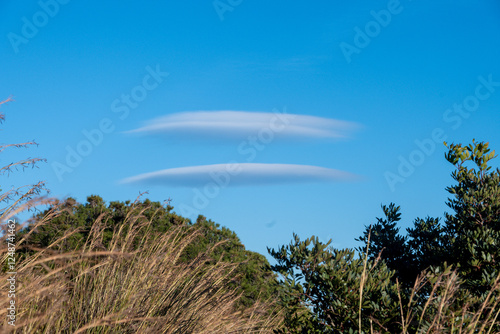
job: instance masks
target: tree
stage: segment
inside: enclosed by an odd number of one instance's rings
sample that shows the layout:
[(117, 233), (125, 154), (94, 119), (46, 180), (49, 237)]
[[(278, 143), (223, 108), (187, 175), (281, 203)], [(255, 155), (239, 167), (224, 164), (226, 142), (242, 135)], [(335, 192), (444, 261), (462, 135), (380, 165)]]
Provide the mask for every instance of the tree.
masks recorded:
[(396, 285), (392, 281), (393, 271), (389, 270), (385, 263), (376, 260), (368, 260), (357, 256), (355, 250), (349, 249), (338, 250), (329, 247), (330, 241), (325, 244), (319, 241), (317, 237), (312, 237), (302, 242), (296, 234), (289, 245), (280, 247), (276, 250), (268, 249), (269, 253), (278, 263), (270, 267), (282, 276), (280, 296), (285, 310), (285, 328), (280, 331), (284, 333), (352, 333), (360, 331), (369, 332), (372, 328), (382, 332), (392, 332), (399, 316)]
[[(146, 232), (150, 236), (160, 236), (175, 226), (181, 227), (187, 236), (195, 230), (199, 232), (196, 241), (186, 246), (180, 258), (185, 264), (191, 262), (216, 244), (221, 244), (212, 251), (215, 261), (221, 260), (227, 263), (238, 264), (236, 269), (232, 275), (232, 286), (242, 295), (237, 306), (248, 307), (252, 305), (258, 300), (262, 301), (272, 297), (276, 288), (276, 280), (267, 260), (260, 254), (246, 250), (240, 240), (234, 232), (200, 215), (195, 223), (173, 212), (174, 207), (167, 201), (163, 204), (159, 202), (153, 202), (148, 199), (122, 202), (113, 201), (108, 204), (98, 195), (87, 196), (87, 203), (77, 203), (72, 197), (58, 204), (61, 208), (59, 215), (43, 225), (32, 224), (22, 231), (21, 235), (29, 235), (24, 251), (30, 254), (38, 249), (46, 249), (56, 240), (65, 239), (56, 245), (56, 250), (60, 252), (68, 252), (81, 249), (89, 238), (96, 225), (103, 226), (101, 242), (92, 244), (99, 250), (109, 249), (114, 233), (122, 228), (126, 232), (130, 225), (125, 223), (134, 220), (140, 225), (150, 221), (150, 229), (136, 232), (137, 244), (144, 237)], [(38, 219), (44, 217), (50, 209), (37, 215)]]
[(445, 145), (450, 149), (445, 158), (457, 168), (450, 174), (457, 183), (446, 190), (454, 197), (448, 199), (447, 204), (453, 211), (453, 213), (446, 213), (444, 231), (447, 243), (443, 247), (450, 256), (449, 261), (457, 265), (466, 287), (477, 294), (482, 294), (489, 290), (493, 282), (500, 272), (500, 169), (493, 170), (488, 164), (495, 156), (495, 151), (490, 151), (488, 143), (474, 141), (465, 147), (460, 144)]
[(444, 223), (438, 218), (415, 219), (413, 227), (407, 229), (407, 235), (401, 235), (398, 225), (401, 216), (399, 207), (392, 203), (388, 206), (382, 205), (385, 218), (378, 218), (376, 223), (367, 227), (362, 236), (356, 240), (365, 243), (358, 250), (359, 258), (353, 250), (338, 250), (330, 248), (313, 237), (302, 242), (296, 234), (290, 244), (269, 252), (278, 263), (271, 268), (282, 276), (280, 295), (285, 311), (285, 326), (281, 333), (329, 333), (380, 332), (440, 332), (452, 328), (462, 332), (482, 332), (486, 328), (495, 332), (500, 330), (497, 320), (500, 294), (500, 169), (493, 170), (488, 164), (495, 155), (488, 147), (488, 143), (473, 143), (467, 146), (450, 144), (445, 158), (457, 168), (452, 174), (456, 184), (446, 188), (452, 196), (447, 203), (454, 212), (445, 214)]
[[(407, 228), (407, 236), (401, 236), (396, 224), (399, 219), (399, 208), (392, 204), (388, 207), (382, 206), (387, 219), (380, 219), (372, 228), (372, 238), (369, 254), (372, 259), (382, 250), (382, 258), (390, 269), (396, 270), (396, 276), (408, 286), (412, 286), (415, 279), (420, 272), (429, 268), (442, 269), (451, 265), (458, 269), (460, 277), (464, 282), (462, 286), (476, 295), (480, 295), (489, 291), (500, 272), (500, 169), (493, 170), (489, 163), (495, 156), (495, 152), (489, 149), (489, 143), (473, 141), (465, 147), (460, 144), (445, 144), (449, 151), (444, 156), (455, 168), (451, 175), (456, 184), (445, 188), (453, 196), (447, 200), (447, 206), (452, 209), (452, 213), (446, 213), (443, 225), (438, 218), (415, 219), (413, 228)], [(358, 239), (366, 244), (368, 231), (368, 227), (363, 236)]]
[(413, 274), (408, 283), (412, 284), (417, 275), (430, 267), (439, 267), (448, 260), (444, 247), (446, 243), (444, 235), (444, 230), (439, 221), (439, 218), (426, 217), (425, 219), (418, 218), (414, 220), (414, 228), (407, 228), (407, 242), (410, 252), (409, 256), (412, 256), (412, 263), (414, 267)]
[(394, 281), (397, 278), (404, 288), (409, 289), (413, 288), (415, 280), (421, 272), (431, 267), (439, 266), (447, 260), (444, 251), (443, 229), (439, 222), (438, 218), (425, 217), (425, 219), (417, 218), (414, 222), (413, 228), (406, 228), (407, 234), (404, 236), (400, 234), (400, 228), (396, 226), (400, 219), (400, 207), (391, 202), (389, 206), (381, 205), (386, 218), (377, 218), (377, 223), (367, 226), (362, 236), (355, 240), (364, 242), (364, 245), (358, 248), (358, 252), (364, 252), (368, 244), (368, 236), (370, 233), (370, 241), (368, 249), (368, 255), (372, 260), (379, 256), (387, 265), (390, 269), (395, 271)]
[(379, 257), (386, 263), (388, 268), (396, 272), (394, 278), (398, 278), (400, 282), (407, 283), (412, 281), (416, 276), (412, 259), (410, 255), (410, 250), (406, 237), (399, 234), (400, 229), (397, 225), (401, 218), (400, 208), (393, 203), (388, 206), (382, 205), (382, 209), (386, 218), (377, 218), (377, 223), (365, 227), (365, 230), (362, 236), (354, 240), (364, 242), (363, 246), (358, 248), (359, 253), (363, 253), (368, 249), (368, 256), (372, 261)]

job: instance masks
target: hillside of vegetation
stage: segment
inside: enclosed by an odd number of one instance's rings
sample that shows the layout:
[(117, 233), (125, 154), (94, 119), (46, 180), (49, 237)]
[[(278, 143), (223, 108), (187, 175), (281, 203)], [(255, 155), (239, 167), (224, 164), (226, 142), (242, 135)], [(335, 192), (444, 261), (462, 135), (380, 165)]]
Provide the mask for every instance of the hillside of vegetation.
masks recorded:
[[(159, 203), (140, 197), (133, 201), (107, 203), (99, 196), (91, 194), (83, 204), (71, 198), (62, 200), (40, 197), (44, 183), (36, 183), (28, 188), (2, 190), (2, 259), (0, 313), (4, 332), (27, 333), (500, 333), (500, 170), (490, 167), (495, 155), (486, 142), (473, 142), (469, 145), (449, 144), (446, 158), (454, 168), (447, 204), (451, 211), (442, 218), (416, 218), (412, 227), (402, 234), (399, 227), (400, 207), (393, 203), (382, 206), (383, 217), (359, 233), (363, 246), (358, 249), (336, 249), (313, 236), (304, 240), (295, 234), (289, 244), (269, 249), (273, 265), (263, 255), (246, 250), (235, 233), (202, 216), (193, 222), (176, 214), (169, 202)], [(49, 208), (38, 212), (24, 225), (11, 223), (19, 213), (47, 204)], [(24, 167), (38, 163), (41, 159), (28, 159), (3, 167), (3, 174), (17, 166)], [(1, 150), (34, 144), (30, 142), (17, 145), (4, 145)]]

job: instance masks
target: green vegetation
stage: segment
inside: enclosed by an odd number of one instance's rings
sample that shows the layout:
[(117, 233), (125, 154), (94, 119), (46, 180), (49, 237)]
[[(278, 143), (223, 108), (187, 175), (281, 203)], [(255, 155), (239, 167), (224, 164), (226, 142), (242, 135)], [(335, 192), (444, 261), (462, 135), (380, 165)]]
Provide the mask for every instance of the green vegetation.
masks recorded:
[[(5, 205), (1, 212), (2, 225), (23, 210), (47, 204), (49, 208), (35, 215), (27, 226), (16, 226), (16, 299), (17, 313), (16, 328), (8, 325), (7, 308), (11, 299), (8, 295), (7, 234), (2, 235), (2, 258), (0, 314), (4, 319), (3, 328), (6, 332), (27, 333), (374, 333), (500, 333), (500, 171), (488, 165), (495, 156), (486, 143), (473, 141), (469, 146), (450, 144), (445, 158), (455, 167), (452, 176), (455, 184), (447, 188), (451, 196), (447, 203), (451, 210), (441, 222), (439, 218), (417, 218), (404, 236), (399, 232), (400, 208), (394, 204), (382, 205), (384, 217), (367, 227), (358, 240), (364, 244), (358, 249), (335, 249), (313, 236), (303, 241), (295, 234), (289, 244), (268, 251), (275, 261), (271, 266), (263, 255), (246, 250), (235, 233), (200, 215), (194, 223), (176, 214), (169, 202), (159, 203), (140, 198), (133, 201), (107, 203), (97, 195), (88, 196), (86, 203), (77, 203), (75, 199), (56, 200), (39, 197), (43, 182), (23, 189), (5, 190), (0, 199)], [(25, 167), (41, 159), (28, 159), (0, 169), (4, 173), (16, 166)], [(21, 147), (31, 143), (1, 147)]]
[(372, 233), (369, 257), (373, 259), (383, 250), (381, 257), (396, 274), (400, 281), (408, 286), (412, 286), (417, 276), (424, 270), (430, 267), (439, 268), (446, 263), (456, 268), (460, 278), (464, 279), (464, 286), (476, 295), (484, 295), (489, 291), (500, 271), (500, 173), (498, 169), (493, 171), (488, 164), (495, 154), (489, 150), (488, 143), (477, 143), (473, 141), (471, 145), (465, 146), (455, 144), (447, 145), (449, 150), (445, 157), (456, 168), (451, 175), (456, 184), (447, 188), (451, 196), (446, 205), (454, 212), (445, 214), (444, 224), (440, 224), (439, 218), (416, 218), (413, 228), (409, 228), (406, 236), (400, 235), (397, 226), (400, 217), (399, 208), (392, 204), (388, 207), (383, 206), (386, 218), (367, 228), (360, 240), (366, 243), (370, 227)]
[[(262, 333), (269, 332), (279, 324), (279, 318), (271, 301), (255, 300), (245, 308), (241, 307), (241, 294), (233, 287), (239, 279), (240, 263), (221, 261), (217, 255), (226, 240), (212, 244), (191, 259), (181, 259), (186, 249), (205, 237), (199, 229), (187, 226), (175, 226), (162, 233), (155, 233), (152, 223), (143, 215), (144, 207), (131, 207), (132, 214), (126, 217), (121, 226), (114, 230), (104, 246), (109, 218), (102, 214), (95, 220), (84, 243), (74, 250), (60, 250), (67, 240), (79, 232), (69, 231), (46, 247), (38, 248), (34, 252), (26, 254), (19, 262), (17, 272), (19, 288), (18, 293), (19, 314), (24, 315), (16, 322), (20, 332), (29, 333), (45, 332), (52, 333), (128, 333), (141, 332), (164, 333), (212, 333), (249, 332)], [(41, 217), (31, 231), (35, 231), (53, 220), (54, 209)], [(3, 300), (1, 313), (7, 306)], [(31, 235), (25, 234), (26, 240), (31, 240)]]
[(333, 249), (313, 238), (301, 242), (296, 235), (291, 244), (269, 252), (279, 263), (271, 268), (281, 274), (281, 298), (285, 313), (283, 333), (500, 333), (500, 169), (493, 170), (488, 164), (495, 154), (489, 150), (488, 143), (474, 142), (467, 146), (454, 144), (448, 145), (447, 160), (456, 167), (451, 176), (457, 183), (447, 188), (452, 197), (446, 203), (454, 212), (446, 215), (442, 225), (438, 218), (415, 219), (413, 228), (407, 229), (407, 236), (399, 233), (400, 208), (393, 203), (382, 207), (385, 217), (377, 219), (376, 223), (367, 227), (359, 240), (364, 243), (356, 256), (354, 250), (341, 250)]
[[(64, 252), (80, 251), (88, 241), (97, 221), (101, 222), (100, 228), (101, 237), (95, 249), (106, 250), (111, 247), (113, 238), (118, 230), (130, 231), (131, 227), (129, 222), (138, 220), (142, 224), (148, 224), (150, 228), (134, 231), (134, 239), (131, 244), (137, 248), (141, 245), (140, 240), (147, 236), (160, 236), (175, 228), (179, 228), (187, 234), (197, 230), (198, 236), (193, 242), (186, 245), (179, 257), (182, 262), (187, 263), (197, 258), (200, 254), (217, 245), (212, 251), (212, 257), (221, 262), (237, 264), (233, 271), (231, 286), (242, 295), (238, 302), (243, 306), (251, 306), (256, 300), (268, 300), (276, 288), (275, 276), (269, 269), (269, 264), (263, 255), (246, 250), (235, 233), (200, 215), (195, 223), (172, 212), (173, 207), (167, 203), (166, 205), (148, 200), (131, 202), (112, 202), (107, 206), (101, 197), (93, 195), (87, 198), (87, 204), (77, 204), (75, 200), (70, 198), (57, 206), (58, 214), (44, 224), (30, 226), (19, 233), (20, 237), (29, 235), (29, 241), (22, 250), (24, 256), (33, 255), (35, 250), (49, 248), (55, 251)], [(54, 207), (39, 214), (37, 220), (41, 220), (57, 207)]]

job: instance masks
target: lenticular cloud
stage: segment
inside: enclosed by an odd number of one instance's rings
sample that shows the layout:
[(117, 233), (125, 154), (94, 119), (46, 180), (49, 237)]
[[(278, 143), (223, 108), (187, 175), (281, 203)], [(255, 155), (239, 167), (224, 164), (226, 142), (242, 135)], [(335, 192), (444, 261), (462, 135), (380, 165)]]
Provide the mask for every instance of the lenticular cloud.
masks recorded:
[(313, 116), (289, 114), (275, 110), (277, 112), (268, 112), (220, 111), (208, 111), (186, 112), (172, 114), (149, 121), (146, 125), (129, 132), (134, 133), (159, 134), (170, 136), (188, 136), (192, 138), (235, 139), (244, 138), (250, 135), (255, 135), (262, 131), (271, 132), (275, 135), (287, 138), (340, 138), (347, 137), (359, 126), (355, 123)]
[(322, 167), (306, 165), (282, 164), (240, 163), (230, 163), (226, 164), (221, 164), (185, 167), (167, 169), (139, 175), (122, 180), (122, 183), (142, 184), (153, 185), (199, 187), (214, 183), (222, 187), (231, 186), (275, 184), (312, 182), (330, 182), (353, 181), (357, 179), (357, 176), (343, 171)]

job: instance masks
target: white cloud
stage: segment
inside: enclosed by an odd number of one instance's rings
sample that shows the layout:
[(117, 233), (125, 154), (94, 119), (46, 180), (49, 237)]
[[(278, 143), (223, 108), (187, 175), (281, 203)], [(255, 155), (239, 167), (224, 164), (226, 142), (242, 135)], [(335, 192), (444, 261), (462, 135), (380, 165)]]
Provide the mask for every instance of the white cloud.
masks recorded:
[(242, 163), (230, 163), (226, 164), (220, 164), (175, 168), (167, 169), (139, 175), (122, 180), (121, 183), (172, 186), (180, 186), (195, 187), (204, 186), (210, 183), (214, 183), (222, 187), (230, 186), (251, 185), (279, 184), (290, 183), (355, 181), (359, 178), (355, 175), (344, 171), (321, 167), (306, 165), (282, 164)]
[(223, 111), (198, 111), (194, 112), (184, 112), (169, 115), (152, 120), (142, 127), (128, 132), (133, 133), (159, 134), (176, 137), (224, 139), (244, 139), (249, 136), (258, 134), (263, 131), (273, 133), (273, 137), (298, 138), (338, 138), (347, 137), (360, 125), (350, 122), (313, 116), (289, 114), (285, 112), (267, 112)]

